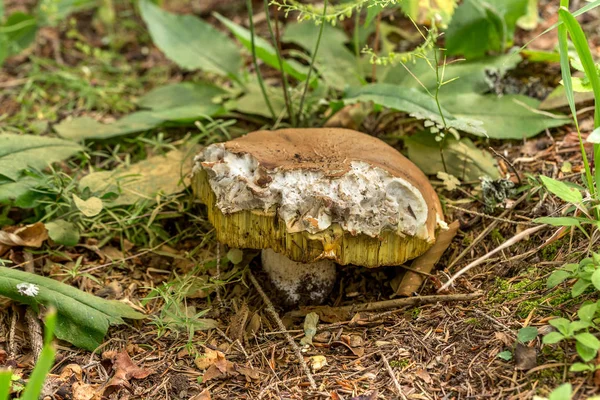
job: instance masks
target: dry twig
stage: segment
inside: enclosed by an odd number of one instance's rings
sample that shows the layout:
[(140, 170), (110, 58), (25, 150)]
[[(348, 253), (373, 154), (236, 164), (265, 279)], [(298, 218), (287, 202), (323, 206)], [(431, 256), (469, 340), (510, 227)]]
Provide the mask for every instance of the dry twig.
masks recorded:
[(294, 351), (297, 357), (299, 362), (305, 373), (313, 390), (317, 390), (317, 386), (310, 370), (303, 357), (300, 349), (291, 336), (286, 331), (286, 329), (277, 312), (273, 306), (270, 300), (250, 270), (248, 270), (248, 275), (252, 283), (262, 298), (266, 305), (266, 309), (276, 322), (280, 331), (283, 331), (283, 334)]
[(385, 355), (381, 350), (379, 353), (385, 366), (387, 371), (392, 379), (400, 397), (406, 400), (406, 398), (402, 392), (402, 388), (397, 379)]
[(442, 287), (438, 289), (438, 292), (448, 289), (454, 282), (458, 278), (471, 269), (479, 265), (489, 258), (493, 255), (509, 247), (532, 234), (548, 226), (549, 225), (539, 225), (525, 230), (506, 241), (495, 249), (491, 251), (479, 258), (469, 264), (460, 270), (449, 279)]

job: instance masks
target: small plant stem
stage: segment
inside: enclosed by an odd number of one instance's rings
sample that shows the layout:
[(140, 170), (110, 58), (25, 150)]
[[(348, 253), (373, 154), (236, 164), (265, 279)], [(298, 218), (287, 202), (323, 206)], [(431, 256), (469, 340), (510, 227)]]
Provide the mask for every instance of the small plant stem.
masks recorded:
[(360, 77), (361, 76), (363, 76), (362, 70), (362, 66), (360, 60), (359, 38), (360, 22), (360, 11), (356, 9), (355, 13), (354, 34), (354, 46), (356, 61)]
[(444, 155), (443, 148), (444, 143), (445, 139), (445, 135), (447, 132), (447, 126), (446, 122), (441, 106), (439, 99), (439, 90), (442, 83), (440, 79), (439, 72), (438, 58), (437, 54), (437, 50), (434, 49), (435, 68), (436, 74), (436, 89), (434, 97), (436, 104), (438, 108), (438, 111), (441, 117), (444, 128), (444, 135), (439, 143), (439, 149), (440, 155), (444, 170), (447, 174), (447, 168)]
[(258, 82), (266, 104), (273, 119), (276, 119), (276, 115), (274, 111), (268, 96), (266, 90), (263, 79), (258, 66), (256, 54), (255, 39), (255, 32), (253, 20), (252, 0), (246, 0), (249, 21), (249, 25), (251, 36), (251, 48), (253, 64), (256, 72)]
[(279, 31), (277, 14), (275, 20), (275, 33), (274, 33), (271, 20), (269, 6), (269, 0), (264, 0), (264, 8), (268, 29), (272, 40), (274, 44), (281, 74), (282, 86), (287, 112), (293, 126), (296, 126), (296, 117), (293, 112), (293, 108), (289, 93), (289, 87), (286, 74), (284, 70), (283, 61), (280, 49)]
[[(380, 27), (382, 15), (382, 12), (379, 12), (377, 16), (376, 23), (376, 28), (373, 49), (374, 53), (376, 56), (379, 50)], [(376, 83), (377, 64), (373, 62), (372, 67), (372, 83)]]
[(321, 24), (319, 32), (313, 53), (311, 59), (309, 69), (307, 75), (305, 86), (301, 98), (299, 108), (298, 120), (300, 126), (302, 121), (302, 112), (305, 99), (308, 89), (310, 85), (310, 79), (312, 71), (314, 68), (314, 63), (317, 55), (321, 40), (324, 28), (326, 13), (328, 2), (328, 0), (324, 0), (323, 11)]

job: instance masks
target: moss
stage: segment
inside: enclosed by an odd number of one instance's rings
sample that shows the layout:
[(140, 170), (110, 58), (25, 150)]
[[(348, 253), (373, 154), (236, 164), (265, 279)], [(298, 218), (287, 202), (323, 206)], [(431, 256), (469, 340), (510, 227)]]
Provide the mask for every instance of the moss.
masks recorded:
[(479, 319), (475, 318), (470, 318), (464, 321), (467, 324), (472, 325), (476, 327), (482, 326), (481, 325), (481, 323)]
[(493, 303), (501, 303), (520, 298), (526, 293), (543, 288), (544, 284), (543, 280), (533, 280), (525, 278), (517, 282), (512, 283), (505, 279), (497, 278), (494, 284), (496, 290), (492, 294), (489, 299)]
[(490, 234), (490, 236), (492, 239), (494, 241), (499, 244), (504, 242), (505, 240), (505, 239), (498, 229), (493, 229)]
[(541, 258), (546, 261), (555, 261), (558, 252), (561, 248), (566, 242), (567, 238), (562, 238), (542, 248), (540, 254)]
[(389, 363), (392, 368), (399, 368), (401, 369), (407, 367), (410, 363), (411, 362), (407, 359), (403, 359), (399, 360), (391, 360)]

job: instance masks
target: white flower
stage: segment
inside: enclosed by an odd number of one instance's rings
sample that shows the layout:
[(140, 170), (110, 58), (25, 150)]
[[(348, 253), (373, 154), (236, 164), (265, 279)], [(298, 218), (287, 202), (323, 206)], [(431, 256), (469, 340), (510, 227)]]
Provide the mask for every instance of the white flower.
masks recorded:
[(37, 285), (29, 283), (21, 283), (16, 285), (16, 287), (20, 294), (25, 296), (34, 297), (39, 293), (39, 288)]

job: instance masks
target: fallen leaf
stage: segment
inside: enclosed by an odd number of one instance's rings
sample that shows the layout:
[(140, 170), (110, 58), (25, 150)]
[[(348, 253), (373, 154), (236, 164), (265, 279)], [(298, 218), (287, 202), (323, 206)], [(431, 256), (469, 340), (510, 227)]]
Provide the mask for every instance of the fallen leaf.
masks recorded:
[(415, 373), (418, 377), (424, 381), (425, 383), (430, 384), (432, 383), (432, 379), (430, 375), (426, 370), (422, 369), (417, 369)]
[(7, 227), (0, 231), (0, 256), (1, 256), (12, 247), (19, 246), (39, 248), (48, 237), (48, 232), (44, 224), (40, 222), (34, 224), (21, 227)]
[(307, 314), (305, 318), (304, 325), (304, 329), (305, 337), (300, 340), (301, 345), (312, 345), (312, 340), (317, 331), (317, 326), (319, 319), (318, 314), (312, 312)]
[(238, 365), (234, 365), (235, 371), (239, 373), (245, 377), (247, 382), (251, 382), (253, 380), (257, 380), (260, 378), (260, 374), (258, 370)]
[(207, 348), (204, 354), (194, 360), (195, 366), (201, 370), (206, 370), (215, 363), (220, 358), (226, 358), (222, 352), (208, 348)]
[(521, 370), (529, 370), (537, 366), (537, 359), (536, 361), (537, 353), (535, 347), (529, 347), (520, 343), (517, 343), (514, 354), (515, 357), (516, 369)]
[(377, 398), (378, 393), (376, 390), (372, 392), (371, 393), (357, 396), (350, 399), (351, 400), (376, 400)]
[(211, 396), (209, 391), (208, 389), (204, 389), (202, 392), (190, 398), (190, 400), (211, 400)]
[(154, 371), (138, 367), (131, 359), (129, 355), (126, 351), (122, 350), (114, 356), (110, 353), (113, 364), (113, 368), (115, 372), (113, 376), (106, 385), (105, 390), (105, 395), (107, 395), (114, 391), (123, 387), (127, 388), (131, 388), (130, 379), (142, 379), (154, 373)]
[(318, 371), (328, 364), (325, 356), (321, 355), (318, 355), (310, 357), (310, 365), (314, 373)]
[(451, 191), (455, 190), (456, 189), (460, 186), (460, 181), (454, 176), (445, 172), (441, 171), (440, 170), (437, 174), (437, 178), (441, 180), (442, 180), (446, 190)]
[(101, 199), (97, 197), (91, 197), (85, 200), (81, 199), (81, 198), (74, 194), (73, 195), (73, 199), (74, 203), (81, 213), (88, 217), (92, 217), (97, 215), (101, 212), (103, 208), (103, 204)]
[(505, 347), (510, 347), (513, 345), (514, 341), (509, 335), (503, 332), (495, 332), (494, 335), (495, 339), (496, 339), (503, 343)]

